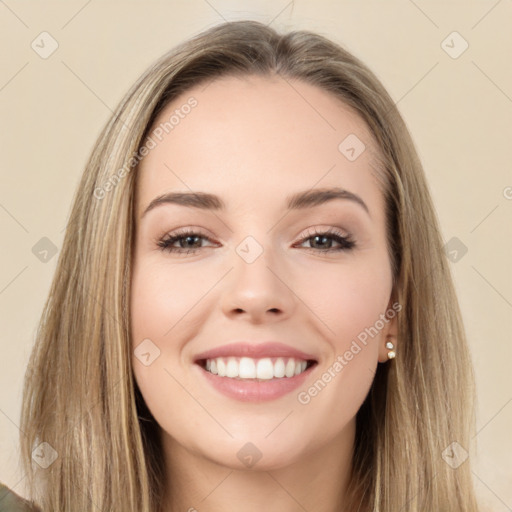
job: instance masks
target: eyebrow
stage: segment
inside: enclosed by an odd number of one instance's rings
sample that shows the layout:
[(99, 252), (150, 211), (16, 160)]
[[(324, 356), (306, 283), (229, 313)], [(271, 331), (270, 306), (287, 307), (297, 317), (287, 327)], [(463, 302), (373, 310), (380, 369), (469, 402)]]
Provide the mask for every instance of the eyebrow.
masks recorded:
[[(336, 199), (347, 200), (354, 202), (359, 205), (370, 215), (368, 207), (361, 197), (340, 187), (330, 188), (312, 189), (295, 193), (286, 199), (286, 206), (288, 210), (298, 210), (310, 208), (329, 202)], [(149, 204), (141, 216), (142, 219), (149, 211), (163, 204), (174, 204), (197, 209), (217, 211), (226, 211), (226, 205), (222, 199), (218, 196), (213, 194), (198, 191), (196, 192), (169, 192), (156, 197)]]

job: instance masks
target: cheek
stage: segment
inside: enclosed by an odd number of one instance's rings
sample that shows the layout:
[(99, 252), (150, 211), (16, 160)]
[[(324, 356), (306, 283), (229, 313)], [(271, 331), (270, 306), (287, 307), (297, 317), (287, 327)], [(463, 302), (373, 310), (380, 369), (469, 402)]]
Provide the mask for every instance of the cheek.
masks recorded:
[(204, 273), (197, 265), (173, 265), (161, 258), (146, 257), (135, 262), (132, 275), (130, 312), (131, 324), (132, 358), (135, 378), (147, 404), (153, 412), (158, 411), (166, 394), (173, 394), (174, 398), (182, 396), (182, 391), (171, 375), (181, 378), (181, 372), (190, 363), (184, 359), (188, 353), (182, 349), (199, 334), (203, 323), (215, 304), (211, 302), (213, 294), (208, 293), (218, 280), (219, 271), (207, 265), (203, 266)]
[(355, 416), (367, 395), (373, 381), (378, 361), (379, 342), (382, 336), (382, 326), (381, 315), (385, 313), (391, 291), (391, 271), (383, 259), (373, 264), (341, 266), (335, 270), (319, 267), (309, 274), (309, 281), (318, 284), (309, 288), (309, 294), (304, 287), (298, 295), (307, 299), (308, 306), (316, 315), (318, 329), (322, 325), (329, 348), (321, 369), (315, 381), (310, 382), (308, 387), (301, 389), (297, 397), (305, 411), (314, 410), (318, 418), (330, 418), (330, 424), (323, 427), (326, 435), (334, 435)]
[(132, 278), (130, 311), (132, 351), (133, 366), (136, 380), (147, 402), (155, 395), (150, 390), (156, 390), (166, 379), (165, 370), (168, 366), (169, 359), (173, 357), (174, 350), (170, 354), (170, 346), (167, 342), (174, 332), (173, 328), (184, 314), (185, 305), (188, 301), (181, 290), (188, 291), (181, 282), (179, 273), (174, 279), (169, 279), (169, 272), (155, 266), (149, 266), (143, 262), (134, 264)]
[(353, 340), (359, 338), (364, 340), (364, 333), (378, 322), (381, 314), (385, 313), (389, 301), (391, 290), (391, 271), (384, 257), (371, 262), (360, 263), (355, 260), (353, 264), (344, 264), (337, 267), (328, 265), (318, 265), (301, 274), (307, 275), (307, 279), (301, 278), (300, 290), (296, 293), (304, 299), (308, 307), (325, 326), (326, 337), (330, 339), (337, 353), (346, 350)]
[(157, 344), (171, 336), (175, 327), (180, 322), (186, 321), (186, 314), (200, 301), (202, 296), (207, 290), (207, 283), (203, 276), (199, 276), (196, 271), (191, 274), (176, 267), (161, 265), (149, 265), (141, 264), (134, 268), (132, 280), (131, 313), (131, 323), (133, 340), (134, 344), (145, 338), (154, 338)]
[[(296, 332), (302, 331), (319, 340), (324, 362), (322, 370), (325, 374), (326, 388), (302, 389), (304, 401), (297, 396), (295, 403), (301, 410), (308, 403), (314, 404), (319, 422), (329, 416), (332, 422), (328, 429), (333, 434), (356, 414), (370, 387), (377, 363), (379, 332), (376, 336), (371, 329), (385, 311), (391, 291), (391, 272), (384, 254), (380, 257), (347, 259), (331, 263), (310, 259), (301, 261), (288, 273), (286, 281), (290, 291), (290, 304), (296, 307), (297, 314), (288, 320), (290, 329)], [(149, 408), (158, 419), (167, 420), (169, 408), (183, 407), (182, 415), (189, 415), (191, 407), (185, 407), (189, 399), (166, 370), (181, 379), (185, 365), (182, 359), (187, 343), (195, 339), (210, 317), (223, 316), (219, 304), (220, 293), (224, 290), (218, 276), (225, 274), (225, 269), (212, 265), (172, 265), (153, 261), (149, 259), (134, 266), (132, 282), (131, 311), (132, 340), (134, 350), (144, 340), (150, 339), (160, 354), (148, 367), (133, 357), (135, 378)], [(307, 405), (303, 411), (310, 411)]]
[[(331, 352), (342, 353), (350, 347), (352, 340), (368, 341), (368, 345), (376, 348), (377, 344), (369, 342), (377, 337), (368, 334), (386, 308), (391, 291), (391, 272), (384, 254), (371, 260), (361, 258), (343, 262), (320, 262), (312, 259), (305, 264), (300, 264), (297, 271), (289, 273), (286, 280), (299, 309), (301, 301), (308, 312), (301, 319), (297, 319), (297, 326), (303, 323), (304, 319), (328, 340)], [(216, 293), (212, 289), (224, 271), (213, 265), (172, 265), (152, 262), (148, 260), (134, 267), (132, 282), (131, 311), (132, 336), (134, 348), (148, 337), (163, 351), (179, 355), (182, 341), (178, 339), (170, 346), (169, 341), (176, 333), (175, 328), (179, 327), (180, 333), (187, 332), (183, 342), (193, 338), (195, 330), (200, 328), (201, 321), (219, 307)]]

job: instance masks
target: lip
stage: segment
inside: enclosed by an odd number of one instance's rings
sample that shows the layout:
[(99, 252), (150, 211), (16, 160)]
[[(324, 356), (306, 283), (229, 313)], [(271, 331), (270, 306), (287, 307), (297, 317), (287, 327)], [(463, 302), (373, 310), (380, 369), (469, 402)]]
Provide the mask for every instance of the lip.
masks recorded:
[[(317, 365), (318, 361), (315, 356), (278, 342), (269, 341), (257, 344), (252, 344), (245, 342), (238, 342), (220, 346), (198, 354), (194, 359), (194, 366), (200, 374), (215, 390), (228, 397), (239, 401), (256, 403), (275, 400), (288, 394), (302, 385)], [(292, 377), (275, 378), (268, 380), (238, 379), (218, 376), (211, 373), (204, 368), (204, 362), (208, 359), (213, 359), (218, 357), (250, 357), (255, 359), (264, 358), (288, 357), (308, 361), (308, 366), (305, 371)]]
[(243, 402), (251, 402), (255, 403), (275, 400), (290, 393), (302, 385), (317, 365), (317, 362), (307, 368), (305, 371), (292, 377), (277, 378), (265, 381), (261, 380), (239, 380), (232, 378), (224, 377), (220, 377), (209, 372), (198, 364), (194, 366), (203, 378), (219, 392), (228, 397)]
[(253, 344), (246, 342), (236, 342), (220, 346), (201, 353), (194, 357), (194, 362), (197, 363), (202, 360), (213, 359), (219, 357), (248, 357), (256, 359), (271, 357), (286, 357), (300, 359), (308, 361), (310, 360), (318, 362), (314, 355), (306, 353), (288, 345), (279, 342), (267, 341), (257, 344)]

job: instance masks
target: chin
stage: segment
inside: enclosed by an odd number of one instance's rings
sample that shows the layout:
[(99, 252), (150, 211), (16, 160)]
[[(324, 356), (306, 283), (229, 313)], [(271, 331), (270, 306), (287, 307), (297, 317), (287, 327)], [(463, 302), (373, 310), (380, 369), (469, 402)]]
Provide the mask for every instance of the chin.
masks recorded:
[[(263, 436), (254, 437), (248, 436), (243, 436), (243, 440), (237, 439), (230, 439), (223, 443), (219, 443), (218, 437), (201, 450), (198, 451), (213, 463), (235, 470), (262, 471), (272, 471), (287, 467), (300, 461), (301, 457), (307, 456), (307, 451), (311, 449), (311, 443), (305, 442), (304, 438), (297, 441), (289, 436), (275, 436), (274, 440), (267, 439)], [(215, 444), (215, 451), (210, 450)]]

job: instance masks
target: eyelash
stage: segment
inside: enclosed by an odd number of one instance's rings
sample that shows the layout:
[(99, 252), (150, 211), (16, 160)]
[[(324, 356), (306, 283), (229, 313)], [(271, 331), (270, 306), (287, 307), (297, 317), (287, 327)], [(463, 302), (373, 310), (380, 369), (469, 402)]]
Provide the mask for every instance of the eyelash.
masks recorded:
[[(355, 241), (349, 236), (344, 236), (335, 229), (324, 230), (324, 231), (314, 229), (306, 234), (298, 243), (303, 243), (315, 237), (328, 237), (341, 245), (337, 248), (329, 248), (325, 250), (317, 249), (310, 247), (305, 247), (305, 249), (323, 254), (333, 252), (350, 251), (356, 246)], [(162, 251), (166, 251), (172, 253), (186, 254), (193, 253), (203, 247), (188, 249), (175, 247), (171, 247), (175, 242), (188, 237), (197, 237), (212, 241), (209, 237), (204, 236), (200, 233), (189, 229), (185, 229), (172, 235), (167, 235), (156, 243)]]

